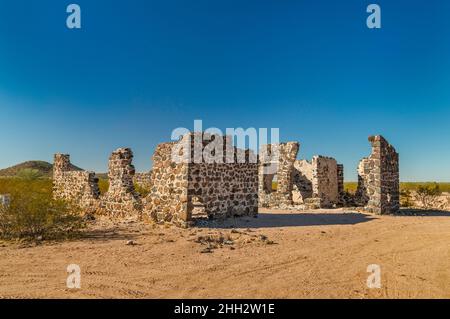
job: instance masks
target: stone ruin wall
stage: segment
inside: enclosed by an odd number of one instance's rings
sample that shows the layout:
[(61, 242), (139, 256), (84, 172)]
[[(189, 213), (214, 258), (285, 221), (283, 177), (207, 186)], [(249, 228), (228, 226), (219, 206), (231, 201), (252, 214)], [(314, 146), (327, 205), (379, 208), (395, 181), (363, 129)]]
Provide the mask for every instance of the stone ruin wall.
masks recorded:
[(313, 198), (318, 198), (320, 202), (319, 203), (319, 208), (328, 208), (339, 203), (338, 176), (337, 163), (335, 159), (329, 157), (315, 156), (312, 161), (314, 169), (313, 172)]
[[(332, 158), (320, 156), (314, 156), (311, 162), (304, 160), (296, 160), (299, 148), (299, 143), (295, 142), (276, 144), (263, 146), (261, 154), (261, 160), (259, 172), (259, 194), (260, 206), (265, 207), (270, 207), (289, 208), (298, 205), (306, 204), (305, 208), (320, 208), (331, 207), (340, 203), (340, 186), (343, 190), (343, 165), (338, 166), (336, 160)], [(277, 189), (273, 191), (271, 185), (275, 175), (277, 176)], [(273, 151), (278, 149), (279, 153), (278, 160), (272, 156)], [(275, 173), (272, 171), (268, 173), (266, 169), (270, 165), (276, 168)]]
[[(226, 163), (227, 157), (226, 148), (232, 143), (228, 137), (223, 137), (223, 163), (210, 162), (205, 159), (198, 159), (202, 163), (194, 163), (194, 141), (199, 133), (191, 133), (183, 137), (179, 142), (159, 144), (153, 158), (153, 165), (151, 181), (152, 186), (150, 194), (146, 200), (145, 214), (158, 222), (164, 221), (182, 225), (189, 224), (196, 217), (222, 218), (234, 216), (251, 215), (257, 214), (258, 206), (258, 163), (250, 163), (250, 156), (247, 151), (245, 163)], [(172, 155), (176, 152), (183, 160), (177, 163), (173, 161)], [(201, 142), (201, 152), (205, 151), (208, 143)], [(235, 161), (239, 150), (233, 148), (233, 156)], [(183, 146), (190, 146), (183, 151)]]
[(94, 172), (72, 170), (70, 160), (70, 156), (66, 154), (55, 154), (54, 158), (53, 177), (53, 193), (55, 198), (63, 199), (75, 203), (84, 209), (89, 209), (96, 210), (100, 196), (100, 192), (98, 186), (98, 178), (96, 178)]
[(175, 163), (172, 159), (172, 150), (176, 147), (176, 143), (163, 143), (158, 145), (152, 158), (153, 162), (153, 167), (151, 172), (150, 181), (151, 186), (149, 195), (144, 200), (144, 215), (158, 222), (171, 222), (183, 226), (189, 221), (188, 210), (188, 163)]
[[(283, 208), (303, 204), (306, 208), (329, 207), (339, 204), (344, 193), (344, 173), (343, 166), (330, 157), (315, 156), (311, 162), (296, 159), (300, 143), (292, 142), (264, 146), (258, 163), (249, 160), (255, 156), (247, 151), (234, 148), (232, 153), (235, 160), (239, 152), (246, 152), (245, 163), (199, 163), (185, 162), (175, 163), (172, 158), (175, 149), (183, 157), (193, 160), (192, 148), (188, 155), (179, 151), (181, 143), (188, 137), (192, 145), (193, 135), (191, 133), (178, 142), (159, 144), (153, 156), (153, 168), (151, 172), (136, 174), (132, 161), (133, 155), (130, 149), (122, 148), (113, 152), (109, 160), (109, 170), (108, 174), (110, 186), (106, 194), (100, 195), (97, 178), (93, 172), (73, 170), (69, 155), (56, 154), (54, 164), (54, 197), (74, 202), (88, 211), (101, 211), (113, 217), (149, 217), (158, 222), (168, 222), (183, 226), (189, 225), (194, 217), (200, 216), (214, 218), (257, 214), (258, 206)], [(380, 135), (368, 138), (372, 145), (372, 154), (360, 162), (358, 170), (358, 189), (355, 196), (357, 204), (365, 207), (367, 211), (379, 214), (396, 213), (399, 209), (399, 180), (398, 155), (394, 148)], [(134, 188), (134, 182), (150, 190), (149, 195), (143, 200)], [(278, 186), (276, 190), (271, 189), (275, 175)], [(279, 153), (279, 160), (274, 160), (273, 154)], [(202, 150), (206, 149), (206, 144), (202, 144)], [(267, 167), (276, 168), (268, 172)], [(228, 145), (227, 137), (223, 143)]]
[[(259, 185), (258, 189), (260, 206), (264, 207), (287, 206), (292, 205), (293, 173), (294, 164), (299, 150), (299, 142), (286, 142), (288, 143), (270, 144), (262, 146), (260, 151), (259, 180)], [(275, 190), (272, 189), (272, 180), (273, 182), (276, 175), (277, 189)]]
[(335, 159), (329, 157), (319, 156), (314, 156), (311, 162), (304, 160), (299, 160), (295, 162), (294, 168), (294, 198), (296, 199), (293, 204), (307, 204), (305, 208), (329, 208), (340, 203), (340, 194), (339, 183), (343, 189), (343, 165), (337, 163)]
[(140, 196), (135, 190), (133, 180), (135, 173), (135, 169), (132, 164), (133, 154), (130, 148), (119, 148), (111, 154), (109, 159), (108, 172), (109, 187), (107, 193), (102, 198), (102, 207), (111, 217), (139, 216), (142, 208), (142, 204)]
[(151, 171), (149, 172), (136, 172), (133, 178), (133, 183), (145, 189), (150, 189), (152, 184), (151, 183)]
[(56, 154), (54, 158), (53, 179), (53, 194), (55, 198), (67, 200), (75, 204), (89, 212), (104, 212), (112, 217), (137, 216), (141, 205), (139, 196), (134, 190), (133, 180), (134, 168), (131, 164), (133, 155), (130, 149), (119, 149), (112, 153), (109, 163), (109, 188), (107, 193), (101, 196), (98, 185), (98, 179), (93, 172), (72, 170), (70, 160), (70, 156), (65, 154)]
[(345, 192), (344, 185), (344, 165), (342, 164), (337, 164), (337, 168), (338, 182), (337, 180), (338, 188), (338, 193), (340, 198), (341, 204)]
[(372, 148), (372, 152), (370, 156), (361, 160), (358, 169), (358, 186), (356, 194), (356, 200), (359, 205), (364, 206), (367, 211), (377, 214), (394, 214), (398, 212), (400, 207), (399, 198), (399, 157), (394, 147), (387, 142), (382, 136), (372, 136), (368, 138)]
[[(250, 215), (258, 214), (258, 165), (254, 156), (255, 163), (250, 162), (250, 153), (247, 151), (234, 148), (232, 154), (234, 160), (241, 151), (245, 151), (245, 163), (199, 163), (183, 162), (177, 163), (173, 161), (172, 155), (186, 139), (190, 140), (193, 135), (187, 134), (181, 142), (165, 143), (158, 145), (153, 156), (153, 167), (151, 173), (141, 173), (137, 175), (132, 164), (133, 154), (129, 148), (120, 148), (110, 155), (108, 171), (109, 188), (105, 195), (99, 195), (98, 180), (93, 172), (79, 171), (72, 171), (69, 155), (55, 154), (54, 177), (54, 197), (74, 202), (82, 208), (119, 218), (128, 217), (148, 217), (158, 222), (168, 222), (182, 226), (186, 226), (192, 223), (192, 217), (200, 215), (211, 218)], [(148, 196), (142, 199), (133, 186), (135, 182), (148, 188), (150, 192)], [(193, 153), (188, 154), (179, 154), (192, 160)], [(226, 146), (228, 137), (224, 139)], [(201, 149), (206, 149), (204, 144)]]
[(189, 175), (189, 186), (188, 193), (190, 202), (197, 201), (197, 205), (204, 206), (204, 211), (207, 216), (224, 217), (251, 215), (256, 215), (258, 211), (258, 163), (238, 163), (236, 164), (194, 164), (190, 166)]
[(293, 204), (295, 205), (304, 204), (305, 199), (313, 197), (313, 187), (312, 183), (313, 179), (313, 170), (314, 170), (312, 162), (305, 160), (296, 160), (294, 164), (293, 181)]

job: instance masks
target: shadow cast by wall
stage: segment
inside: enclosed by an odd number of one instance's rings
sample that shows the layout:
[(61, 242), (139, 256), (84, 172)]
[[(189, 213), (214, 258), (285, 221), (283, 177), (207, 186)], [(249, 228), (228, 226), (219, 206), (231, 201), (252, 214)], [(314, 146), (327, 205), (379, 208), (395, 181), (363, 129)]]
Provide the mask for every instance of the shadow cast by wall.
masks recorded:
[(398, 216), (407, 216), (405, 217), (411, 216), (432, 217), (450, 217), (450, 211), (443, 210), (429, 209), (420, 209), (406, 208), (402, 208), (399, 213)]
[(117, 227), (110, 227), (112, 228), (103, 229), (89, 230), (85, 230), (78, 239), (80, 241), (105, 241), (117, 240), (121, 241), (126, 240), (133, 240), (137, 238), (137, 235), (131, 231)]
[(351, 212), (353, 213), (291, 213), (265, 213), (259, 214), (257, 218), (246, 217), (240, 218), (233, 218), (221, 221), (206, 221), (198, 223), (197, 227), (204, 228), (261, 228), (284, 227), (320, 226), (329, 225), (353, 225), (370, 221), (377, 218), (376, 217), (364, 214)]

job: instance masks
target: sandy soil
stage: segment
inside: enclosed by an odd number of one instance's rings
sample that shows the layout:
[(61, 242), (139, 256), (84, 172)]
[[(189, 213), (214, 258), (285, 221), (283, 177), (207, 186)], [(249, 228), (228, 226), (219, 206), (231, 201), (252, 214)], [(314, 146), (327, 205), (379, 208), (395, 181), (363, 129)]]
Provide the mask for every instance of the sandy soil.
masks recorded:
[[(113, 225), (97, 220), (91, 228), (87, 238), (65, 243), (42, 244), (34, 247), (21, 247), (9, 244), (0, 244), (0, 297), (9, 298), (258, 298), (450, 298), (450, 214), (433, 214), (429, 216), (375, 216), (340, 210), (322, 211), (309, 212), (265, 211), (257, 218), (244, 218), (222, 223), (211, 223), (195, 229), (185, 229), (129, 223)], [(67, 289), (66, 284), (67, 274), (66, 269), (69, 264), (78, 264), (81, 268), (81, 289)], [(369, 275), (366, 271), (369, 264), (381, 265), (382, 288), (378, 289), (367, 289), (366, 280)], [(126, 245), (132, 239), (136, 245)]]

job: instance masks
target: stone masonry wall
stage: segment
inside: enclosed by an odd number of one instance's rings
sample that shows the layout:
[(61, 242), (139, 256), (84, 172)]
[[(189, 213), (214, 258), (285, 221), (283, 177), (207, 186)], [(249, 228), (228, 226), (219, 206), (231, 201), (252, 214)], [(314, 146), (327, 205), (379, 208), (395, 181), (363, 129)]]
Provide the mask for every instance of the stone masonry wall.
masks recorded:
[[(103, 210), (112, 217), (139, 217), (143, 214), (158, 222), (168, 222), (187, 227), (197, 217), (215, 218), (258, 214), (258, 206), (268, 207), (289, 208), (303, 203), (305, 207), (330, 207), (340, 203), (344, 190), (344, 169), (335, 159), (321, 156), (314, 156), (311, 162), (296, 160), (299, 149), (299, 143), (295, 142), (267, 145), (262, 147), (259, 160), (251, 151), (238, 149), (232, 146), (230, 137), (213, 137), (202, 133), (188, 133), (178, 142), (159, 144), (153, 156), (153, 168), (151, 172), (136, 175), (132, 162), (133, 154), (129, 148), (121, 148), (113, 152), (109, 160), (109, 188), (106, 194), (101, 197), (98, 187), (98, 180), (93, 172), (73, 170), (69, 155), (56, 154), (54, 160), (53, 185), (55, 198), (60, 198), (71, 201), (86, 209)], [(382, 136), (373, 136), (368, 139), (372, 145), (372, 154), (360, 162), (358, 170), (358, 189), (355, 197), (357, 202), (371, 212), (379, 214), (396, 213), (399, 208), (399, 170), (398, 153)], [(134, 182), (146, 186), (150, 191), (149, 195), (143, 200), (134, 188)], [(277, 190), (272, 189), (272, 181), (277, 181)], [(221, 142), (220, 147), (210, 148), (217, 142)], [(200, 155), (193, 150), (200, 146)], [(238, 162), (239, 155), (243, 155), (243, 162)], [(209, 137), (209, 142), (201, 138)], [(220, 163), (211, 160), (221, 159)]]
[(113, 217), (135, 217), (140, 215), (140, 211), (142, 208), (142, 204), (140, 196), (135, 190), (133, 182), (133, 178), (136, 170), (132, 164), (133, 154), (130, 148), (120, 148), (113, 152), (109, 159), (109, 168), (108, 172), (109, 188), (106, 194), (102, 198), (102, 207), (107, 213)]
[(326, 208), (331, 207), (339, 202), (338, 177), (337, 163), (335, 159), (328, 157), (318, 156), (314, 156), (312, 162), (314, 168), (313, 173), (313, 178), (312, 182), (313, 188), (313, 198), (317, 198), (320, 199), (320, 208)]
[[(340, 188), (343, 188), (343, 165), (338, 166), (336, 160), (330, 157), (318, 156), (314, 156), (311, 162), (304, 160), (296, 160), (297, 155), (299, 148), (299, 143), (295, 142), (267, 145), (263, 146), (260, 155), (259, 180), (259, 204), (263, 207), (268, 207), (289, 208), (295, 205), (306, 204), (308, 208), (322, 208), (331, 207), (340, 203)], [(271, 185), (276, 175), (277, 189), (273, 191)], [(277, 158), (272, 155), (278, 150), (279, 157)], [(272, 167), (272, 170), (268, 171), (267, 167)]]
[(198, 204), (203, 204), (206, 215), (213, 217), (226, 217), (248, 215), (256, 215), (258, 211), (258, 163), (237, 163), (235, 164), (194, 164), (190, 166), (189, 175), (189, 185), (188, 194), (191, 202), (194, 197)]
[(55, 198), (63, 199), (74, 203), (84, 209), (96, 209), (98, 206), (98, 202), (100, 194), (98, 186), (98, 180), (93, 172), (71, 170), (70, 156), (63, 154), (56, 154), (54, 157), (53, 180), (53, 193)]
[[(151, 177), (152, 189), (146, 200), (144, 213), (159, 222), (171, 222), (183, 226), (189, 225), (196, 216), (214, 218), (257, 214), (258, 204), (258, 162), (250, 163), (248, 151), (246, 154), (244, 163), (235, 162), (239, 150), (232, 148), (233, 163), (227, 163), (227, 156), (226, 149), (231, 145), (231, 140), (227, 137), (222, 137), (223, 150), (222, 163), (208, 161), (206, 156), (209, 143), (202, 140), (203, 133), (192, 133), (185, 135), (179, 142), (159, 144), (153, 157), (153, 167)], [(200, 138), (199, 146), (200, 158), (194, 151), (196, 138)], [(179, 157), (180, 161), (174, 161), (174, 153)]]
[[(314, 156), (311, 162), (304, 160), (297, 160), (294, 165), (293, 196), (294, 200), (294, 204), (308, 204), (308, 208), (326, 208), (338, 204), (340, 201), (339, 183), (343, 189), (343, 166), (337, 164), (336, 160), (330, 157), (318, 156)], [(338, 170), (341, 166), (341, 171)]]
[(138, 173), (136, 172), (133, 178), (133, 182), (141, 187), (145, 189), (150, 189), (152, 184), (151, 183), (151, 172), (145, 173)]
[(399, 200), (399, 157), (394, 147), (387, 142), (382, 136), (372, 136), (368, 138), (372, 146), (372, 152), (370, 156), (361, 160), (358, 169), (358, 188), (356, 194), (356, 199), (358, 204), (364, 206), (367, 211), (377, 214), (393, 214), (398, 212), (400, 207)]
[[(260, 206), (264, 207), (285, 206), (293, 205), (293, 198), (292, 194), (293, 186), (293, 173), (294, 165), (299, 149), (299, 142), (287, 142), (289, 143), (271, 144), (262, 146), (260, 153), (259, 180), (259, 196)], [(271, 183), (275, 176), (276, 174), (277, 190), (272, 190)], [(278, 152), (278, 158), (275, 156)], [(268, 171), (269, 167), (273, 168)]]
[(338, 191), (340, 198), (341, 201), (344, 194), (344, 167), (342, 164), (338, 164), (337, 167)]
[(145, 199), (144, 208), (144, 214), (154, 220), (160, 222), (171, 222), (180, 226), (184, 226), (188, 224), (189, 220), (188, 211), (188, 163), (175, 163), (172, 159), (172, 152), (177, 143), (163, 143), (158, 145), (152, 158), (153, 164), (150, 181), (151, 186), (150, 193)]
[(293, 179), (293, 192), (292, 190), (293, 198), (293, 203), (297, 205), (299, 204), (303, 204), (306, 199), (313, 197), (313, 187), (312, 183), (313, 179), (313, 172), (314, 168), (311, 161), (303, 160), (296, 160), (294, 164)]

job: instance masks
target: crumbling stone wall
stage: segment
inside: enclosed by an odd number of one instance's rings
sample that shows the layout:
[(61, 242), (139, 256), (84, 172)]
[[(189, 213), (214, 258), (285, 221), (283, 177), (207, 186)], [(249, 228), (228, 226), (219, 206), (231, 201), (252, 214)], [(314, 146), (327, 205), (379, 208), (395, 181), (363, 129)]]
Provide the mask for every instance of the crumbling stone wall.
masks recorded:
[(314, 156), (312, 161), (314, 169), (313, 174), (313, 198), (317, 198), (320, 199), (320, 207), (322, 208), (331, 207), (339, 202), (338, 182), (338, 178), (337, 163), (335, 159), (328, 157), (318, 156)]
[[(299, 149), (299, 142), (289, 142), (286, 143), (266, 145), (262, 147), (260, 154), (259, 181), (259, 200), (260, 206), (265, 207), (292, 208), (291, 207), (306, 204), (304, 208), (326, 208), (340, 203), (340, 186), (343, 190), (343, 165), (338, 166), (336, 160), (332, 158), (321, 156), (314, 156), (311, 162), (304, 160), (296, 160)], [(272, 182), (275, 178), (276, 175), (277, 189), (272, 190)]]
[[(294, 165), (299, 149), (299, 142), (286, 142), (288, 143), (270, 144), (262, 146), (260, 153), (259, 178), (259, 190), (258, 188), (260, 206), (264, 207), (285, 206), (293, 205), (293, 198), (292, 194), (293, 186), (293, 173)], [(272, 182), (275, 178), (276, 175), (277, 189), (275, 190), (272, 189)]]
[(128, 216), (133, 217), (140, 214), (140, 210), (142, 209), (142, 202), (140, 196), (135, 190), (133, 180), (135, 169), (132, 164), (133, 154), (130, 148), (119, 148), (110, 155), (109, 162), (108, 178), (109, 180), (109, 188), (106, 194), (102, 198), (102, 208), (106, 210), (106, 212), (114, 217), (123, 217)]
[(338, 191), (341, 202), (343, 197), (345, 192), (344, 185), (344, 168), (343, 164), (337, 164), (337, 175)]
[[(258, 165), (256, 159), (252, 158), (248, 151), (244, 153), (233, 147), (231, 154), (231, 163), (229, 162), (230, 154), (226, 152), (231, 145), (230, 137), (221, 137), (223, 146), (221, 158), (221, 162), (211, 161), (207, 151), (210, 144), (202, 133), (188, 133), (179, 142), (159, 144), (153, 157), (153, 168), (151, 174), (151, 181), (152, 187), (149, 195), (146, 199), (144, 213), (159, 222), (171, 222), (183, 226), (190, 224), (195, 216), (216, 218), (257, 214), (258, 206)], [(238, 154), (244, 154), (244, 163), (237, 162)], [(196, 138), (199, 138), (197, 153), (194, 151)], [(175, 161), (174, 154), (178, 156), (180, 161)]]
[(295, 161), (293, 174), (294, 176), (293, 183), (294, 181), (293, 192), (294, 204), (307, 204), (307, 208), (323, 208), (332, 207), (340, 202), (340, 196), (339, 183), (343, 189), (343, 165), (338, 165), (335, 159), (329, 157), (319, 156), (314, 156), (311, 162), (304, 160), (299, 160)]
[(141, 187), (145, 189), (150, 189), (151, 187), (151, 172), (146, 173), (142, 172), (136, 172), (133, 178), (133, 180), (134, 184), (138, 185)]
[(113, 217), (138, 216), (142, 206), (141, 199), (134, 189), (133, 178), (135, 170), (131, 163), (133, 155), (130, 149), (122, 148), (112, 153), (109, 163), (109, 187), (107, 193), (101, 197), (98, 185), (98, 179), (94, 172), (80, 171), (73, 170), (70, 161), (70, 156), (66, 154), (55, 154), (53, 172), (53, 197), (70, 201), (88, 211), (96, 211), (101, 210)]
[(55, 198), (63, 199), (72, 202), (85, 209), (96, 209), (98, 204), (100, 193), (98, 186), (98, 178), (96, 178), (94, 172), (72, 170), (72, 166), (70, 162), (70, 156), (66, 154), (55, 154), (54, 158), (53, 177), (53, 194)]
[(188, 189), (189, 183), (188, 181), (189, 163), (175, 163), (172, 159), (173, 149), (177, 146), (176, 143), (163, 143), (158, 145), (152, 158), (153, 162), (153, 166), (150, 179), (151, 188), (150, 193), (145, 199), (144, 206), (144, 214), (154, 220), (160, 222), (172, 222), (181, 226), (187, 225), (190, 219), (188, 215)]
[(377, 214), (393, 214), (398, 212), (400, 207), (399, 200), (399, 157), (394, 147), (387, 142), (381, 135), (368, 137), (372, 147), (372, 152), (369, 157), (362, 159), (358, 167), (358, 188), (356, 194), (356, 199), (358, 204), (365, 207), (367, 211)]
[(313, 172), (314, 168), (312, 162), (305, 160), (296, 160), (294, 164), (293, 179), (293, 192), (292, 190), (293, 198), (293, 203), (297, 205), (299, 204), (303, 204), (306, 199), (313, 197)]
[(205, 212), (208, 216), (215, 217), (223, 217), (250, 215), (256, 215), (258, 210), (258, 163), (237, 163), (235, 164), (194, 164), (190, 167), (189, 174), (189, 185), (188, 194), (190, 200), (195, 199), (204, 205)]
[[(331, 157), (314, 156), (311, 162), (296, 160), (299, 149), (299, 143), (295, 142), (267, 145), (262, 147), (259, 160), (251, 151), (234, 148), (229, 137), (220, 137), (206, 142), (204, 133), (189, 133), (177, 142), (159, 144), (153, 156), (153, 168), (151, 172), (136, 175), (132, 162), (133, 154), (129, 148), (121, 148), (113, 152), (109, 160), (109, 189), (105, 195), (101, 197), (98, 187), (98, 180), (93, 172), (75, 171), (70, 163), (69, 155), (56, 154), (54, 165), (54, 197), (73, 201), (83, 208), (102, 209), (113, 217), (139, 217), (143, 214), (159, 222), (169, 222), (183, 226), (189, 225), (195, 216), (202, 216), (211, 218), (248, 215), (257, 215), (258, 206), (288, 208), (302, 203), (306, 208), (315, 207), (330, 207), (341, 202), (344, 191), (344, 167)], [(367, 210), (381, 214), (397, 212), (399, 208), (399, 182), (398, 155), (394, 148), (381, 136), (369, 137), (372, 147), (372, 155), (362, 160), (359, 166), (359, 182), (356, 198)], [(143, 201), (134, 188), (134, 182), (150, 187), (150, 193)], [(211, 148), (212, 142), (222, 141), (223, 149)], [(197, 138), (200, 138), (200, 155), (195, 152)], [(220, 163), (210, 160), (213, 158), (222, 158)], [(277, 182), (277, 188), (273, 190), (272, 181)], [(240, 155), (245, 155), (240, 163)]]

